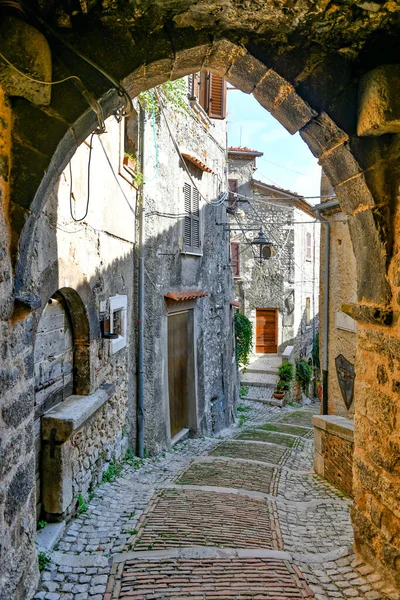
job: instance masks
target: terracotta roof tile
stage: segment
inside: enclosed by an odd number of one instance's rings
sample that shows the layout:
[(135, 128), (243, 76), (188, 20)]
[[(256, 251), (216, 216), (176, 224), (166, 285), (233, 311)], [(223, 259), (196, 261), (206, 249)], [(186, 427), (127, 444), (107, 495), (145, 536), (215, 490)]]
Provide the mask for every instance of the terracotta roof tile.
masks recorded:
[(208, 172), (214, 174), (214, 171), (199, 159), (194, 156), (193, 156), (188, 153), (182, 152), (182, 156), (188, 161), (195, 165), (196, 167), (205, 172)]
[(164, 295), (165, 298), (170, 299), (176, 301), (182, 301), (204, 297), (208, 296), (208, 293), (203, 292), (199, 291), (185, 291), (183, 292), (171, 292), (167, 294)]

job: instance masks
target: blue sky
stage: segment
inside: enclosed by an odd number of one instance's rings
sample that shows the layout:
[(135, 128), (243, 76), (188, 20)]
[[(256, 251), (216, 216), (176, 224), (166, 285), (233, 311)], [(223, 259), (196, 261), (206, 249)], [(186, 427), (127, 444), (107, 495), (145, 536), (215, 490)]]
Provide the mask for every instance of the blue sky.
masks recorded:
[[(317, 196), (320, 192), (320, 176), (321, 170), (316, 160), (298, 133), (294, 135), (289, 134), (284, 127), (259, 104), (252, 95), (245, 94), (238, 90), (227, 91), (228, 101), (228, 145), (233, 146), (245, 146), (263, 152), (264, 156), (257, 159), (257, 170), (254, 174), (255, 178), (290, 190), (305, 196)], [(312, 204), (317, 203), (317, 199), (308, 201)]]

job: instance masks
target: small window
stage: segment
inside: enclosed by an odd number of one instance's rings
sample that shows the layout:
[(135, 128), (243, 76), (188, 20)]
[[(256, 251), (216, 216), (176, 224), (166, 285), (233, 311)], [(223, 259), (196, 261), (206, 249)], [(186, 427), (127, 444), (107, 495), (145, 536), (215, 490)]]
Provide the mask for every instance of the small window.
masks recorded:
[(121, 176), (137, 188), (135, 181), (139, 170), (138, 165), (138, 115), (134, 110), (131, 115), (124, 118), (121, 122), (121, 137), (120, 152), (121, 156), (120, 163), (120, 167), (119, 171)]
[(306, 260), (311, 260), (312, 258), (311, 238), (311, 233), (307, 232), (306, 237)]
[(231, 260), (233, 277), (240, 277), (240, 243), (238, 242), (231, 242)]
[(127, 340), (127, 295), (117, 295), (109, 298), (110, 313), (110, 334), (118, 334), (118, 338), (110, 340), (110, 354), (114, 354), (126, 346)]
[(306, 325), (309, 326), (311, 322), (311, 310), (310, 299), (308, 296), (306, 299)]
[(184, 192), (184, 210), (185, 214), (184, 221), (184, 230), (183, 234), (184, 242), (183, 252), (199, 254), (201, 253), (200, 224), (200, 208), (199, 203), (200, 197), (199, 190), (185, 181), (183, 190)]
[(188, 93), (190, 101), (197, 101), (210, 118), (218, 119), (222, 120), (226, 118), (226, 91), (227, 87), (225, 79), (217, 75), (207, 72), (202, 71), (189, 76), (188, 81)]

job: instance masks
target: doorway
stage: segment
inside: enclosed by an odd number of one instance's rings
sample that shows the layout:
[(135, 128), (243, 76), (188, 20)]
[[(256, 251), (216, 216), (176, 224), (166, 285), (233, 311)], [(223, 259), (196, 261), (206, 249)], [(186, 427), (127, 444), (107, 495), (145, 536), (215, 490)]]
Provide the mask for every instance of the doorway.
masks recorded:
[(278, 349), (278, 309), (270, 308), (264, 308), (262, 309), (256, 309), (256, 353), (277, 353)]
[(191, 370), (191, 362), (190, 357), (192, 353), (190, 350), (189, 335), (190, 316), (188, 311), (183, 311), (170, 314), (168, 318), (168, 377), (169, 399), (170, 424), (171, 434), (172, 438), (183, 429), (189, 428), (189, 398), (191, 386), (189, 382), (189, 374)]

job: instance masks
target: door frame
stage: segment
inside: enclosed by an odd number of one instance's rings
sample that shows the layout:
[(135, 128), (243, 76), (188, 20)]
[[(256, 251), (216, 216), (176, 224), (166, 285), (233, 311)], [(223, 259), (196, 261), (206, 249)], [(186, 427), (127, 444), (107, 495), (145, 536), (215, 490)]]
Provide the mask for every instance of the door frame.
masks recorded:
[[(257, 307), (255, 310), (255, 315), (254, 340), (255, 354), (273, 354), (278, 353), (279, 347), (279, 309), (275, 307)], [(257, 349), (257, 311), (275, 311), (275, 332), (276, 348), (276, 352), (258, 352)]]
[(198, 432), (198, 410), (197, 383), (198, 379), (197, 374), (197, 333), (196, 310), (196, 302), (192, 300), (188, 301), (175, 301), (168, 299), (167, 304), (168, 312), (164, 320), (165, 326), (164, 361), (164, 401), (163, 399), (165, 420), (166, 436), (168, 447), (171, 447), (172, 438), (171, 434), (169, 392), (168, 365), (168, 319), (170, 315), (186, 312), (188, 313), (188, 344), (189, 348), (188, 363), (188, 429), (194, 432)]

